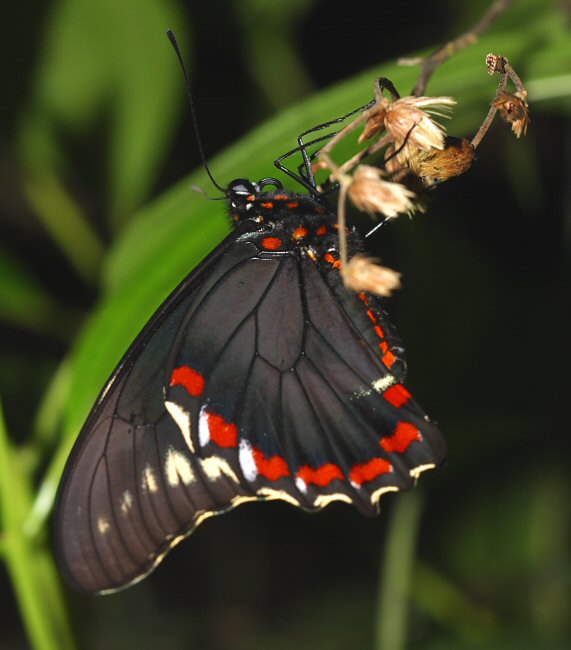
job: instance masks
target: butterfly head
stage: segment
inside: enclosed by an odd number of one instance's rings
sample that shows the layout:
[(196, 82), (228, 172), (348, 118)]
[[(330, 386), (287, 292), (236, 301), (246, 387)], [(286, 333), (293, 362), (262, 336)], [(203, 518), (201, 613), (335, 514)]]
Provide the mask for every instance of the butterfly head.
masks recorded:
[(236, 179), (230, 182), (225, 192), (226, 196), (232, 207), (237, 207), (246, 203), (254, 201), (267, 187), (272, 186), (278, 190), (283, 189), (283, 185), (278, 179), (272, 178), (264, 178), (257, 182), (253, 182), (246, 179)]

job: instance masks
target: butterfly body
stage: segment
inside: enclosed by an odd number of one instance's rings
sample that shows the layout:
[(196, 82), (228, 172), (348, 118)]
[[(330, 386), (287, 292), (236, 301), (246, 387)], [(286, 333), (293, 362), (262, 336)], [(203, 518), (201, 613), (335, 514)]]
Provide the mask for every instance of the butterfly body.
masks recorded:
[[(366, 514), (376, 514), (382, 493), (411, 487), (421, 471), (441, 463), (446, 452), (440, 433), (403, 386), (405, 371), (404, 351), (378, 297), (345, 289), (339, 271), (337, 216), (322, 197), (282, 191), (253, 191), (228, 191), (229, 212), (235, 229), (181, 284), (163, 304), (129, 349), (96, 403), (69, 460), (60, 489), (56, 519), (56, 545), (61, 568), (71, 585), (82, 591), (111, 591), (135, 582), (152, 570), (170, 549), (206, 518), (250, 500), (280, 499), (308, 510), (318, 510), (334, 500), (352, 503)], [(350, 256), (364, 248), (359, 234), (352, 229), (348, 234)]]

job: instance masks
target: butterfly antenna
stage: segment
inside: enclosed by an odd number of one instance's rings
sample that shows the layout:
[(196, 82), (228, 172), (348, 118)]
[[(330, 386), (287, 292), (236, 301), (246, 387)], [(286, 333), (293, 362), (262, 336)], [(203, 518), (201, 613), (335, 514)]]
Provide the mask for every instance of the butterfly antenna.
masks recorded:
[(176, 38), (172, 30), (169, 28), (166, 33), (177, 56), (184, 76), (188, 99), (190, 106), (195, 135), (202, 163), (211, 181), (216, 188), (225, 194), (226, 194), (226, 189), (219, 185), (214, 178), (206, 161), (199, 130), (197, 117), (188, 75), (184, 63)]

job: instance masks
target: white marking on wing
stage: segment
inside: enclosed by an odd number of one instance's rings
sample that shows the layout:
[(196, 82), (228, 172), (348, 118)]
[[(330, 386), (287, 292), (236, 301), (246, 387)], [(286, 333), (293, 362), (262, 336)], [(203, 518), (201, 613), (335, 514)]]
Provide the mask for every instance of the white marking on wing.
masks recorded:
[(398, 382), (395, 376), (391, 374), (388, 374), (376, 380), (371, 384), (374, 390), (382, 394), (391, 386)]
[(228, 477), (237, 484), (240, 482), (236, 474), (225, 459), (217, 456), (213, 456), (204, 459), (200, 459), (200, 464), (202, 469), (210, 481), (214, 481), (218, 480), (224, 475)]
[(433, 469), (437, 466), (433, 463), (422, 465), (421, 465), (417, 467), (410, 470), (410, 474), (413, 478), (418, 479), (419, 475), (423, 472), (427, 470)]
[(307, 493), (307, 485), (305, 481), (299, 477), (298, 476), (295, 480), (296, 488), (297, 486), (298, 490), (304, 494)]
[(381, 488), (375, 491), (371, 495), (371, 501), (372, 505), (378, 505), (380, 497), (385, 493), (399, 491), (399, 488), (394, 486), (390, 486)]
[(190, 462), (181, 452), (176, 450), (172, 447), (169, 447), (167, 453), (165, 461), (165, 473), (169, 484), (172, 488), (178, 486), (181, 481), (184, 485), (188, 485), (194, 481), (195, 477)]
[(104, 535), (110, 530), (111, 526), (109, 522), (106, 518), (102, 517), (99, 517), (97, 521), (97, 525), (98, 531), (101, 535)]
[(128, 490), (125, 490), (121, 498), (120, 506), (122, 513), (126, 516), (131, 508), (133, 503), (133, 498), (131, 494)]
[(199, 433), (199, 443), (201, 447), (206, 446), (210, 441), (210, 432), (208, 420), (208, 415), (206, 411), (206, 407), (203, 405), (199, 413), (199, 420), (198, 425)]
[(157, 493), (158, 489), (158, 486), (154, 472), (153, 468), (147, 463), (144, 468), (142, 474), (142, 488), (143, 492)]
[(251, 444), (246, 439), (241, 439), (239, 445), (239, 459), (240, 467), (245, 478), (249, 481), (254, 481), (258, 474), (257, 466), (256, 465)]
[(195, 451), (192, 441), (191, 434), (191, 420), (190, 413), (188, 412), (177, 403), (170, 401), (165, 401), (165, 407), (179, 428), (186, 444), (193, 454)]
[(261, 487), (257, 492), (258, 495), (263, 498), (269, 500), (282, 500), (287, 502), (293, 505), (298, 507), (300, 506), (300, 502), (292, 496), (283, 490), (279, 490), (267, 487)]
[(336, 493), (334, 494), (325, 494), (317, 496), (313, 504), (315, 507), (322, 508), (326, 506), (330, 503), (335, 501), (339, 501), (351, 504), (352, 502), (351, 498), (347, 495), (342, 493)]

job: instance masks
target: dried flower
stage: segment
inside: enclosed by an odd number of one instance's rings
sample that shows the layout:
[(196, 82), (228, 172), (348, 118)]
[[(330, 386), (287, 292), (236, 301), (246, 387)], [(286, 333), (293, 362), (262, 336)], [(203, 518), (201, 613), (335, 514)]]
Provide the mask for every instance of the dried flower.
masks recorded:
[(507, 58), (491, 53), (486, 56), (486, 65), (488, 74), (492, 75), (497, 72), (500, 73), (504, 73), (505, 69), (505, 65), (508, 61)]
[(387, 297), (391, 295), (392, 291), (401, 287), (400, 279), (401, 275), (392, 269), (376, 264), (374, 259), (368, 257), (362, 254), (357, 254), (351, 258), (343, 270), (343, 278), (346, 286), (356, 292), (360, 292), (365, 291), (380, 296)]
[(418, 151), (408, 159), (408, 163), (411, 170), (430, 184), (439, 181), (443, 181), (466, 172), (471, 166), (474, 159), (474, 149), (468, 140), (451, 136), (447, 136), (444, 141), (444, 147), (441, 151), (435, 148), (428, 151)]
[(383, 172), (378, 168), (367, 165), (359, 165), (354, 173), (353, 178), (348, 190), (349, 198), (358, 209), (370, 213), (380, 213), (388, 217), (395, 217), (398, 213), (410, 211), (413, 207), (412, 200), (415, 194), (400, 184), (386, 181), (381, 178)]
[(387, 99), (382, 98), (375, 106), (376, 110), (367, 121), (363, 131), (358, 140), (359, 145), (360, 144), (367, 139), (369, 139), (381, 132), (385, 129), (385, 125), (386, 109), (389, 103)]
[(514, 93), (501, 92), (493, 102), (493, 106), (498, 109), (502, 118), (511, 125), (513, 133), (519, 138), (522, 134), (525, 135), (530, 121), (529, 114), (529, 108), (527, 102), (527, 93), (518, 91)]
[(406, 147), (427, 150), (433, 148), (442, 149), (445, 133), (444, 127), (433, 120), (430, 115), (446, 116), (446, 112), (456, 103), (452, 97), (419, 97), (411, 96), (399, 99), (387, 107), (384, 121), (386, 129), (394, 138), (398, 145), (406, 142)]

